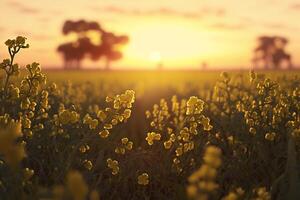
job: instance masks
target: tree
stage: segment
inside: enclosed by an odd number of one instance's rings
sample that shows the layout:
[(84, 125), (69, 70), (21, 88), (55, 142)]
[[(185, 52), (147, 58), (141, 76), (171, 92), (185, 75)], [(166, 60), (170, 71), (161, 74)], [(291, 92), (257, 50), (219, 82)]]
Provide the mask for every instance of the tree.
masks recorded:
[[(63, 44), (58, 47), (58, 52), (62, 53), (64, 60), (66, 69), (74, 68), (79, 69), (81, 62), (84, 58), (89, 57), (94, 61), (98, 60), (102, 58), (105, 60), (105, 68), (109, 70), (110, 62), (121, 59), (123, 56), (122, 52), (119, 49), (119, 47), (126, 44), (129, 40), (128, 36), (122, 35), (118, 36), (111, 32), (108, 32), (101, 28), (101, 26), (96, 22), (86, 22), (85, 20), (73, 21), (68, 20), (64, 24), (62, 31), (63, 35), (67, 35), (74, 32), (77, 36), (77, 40)], [(101, 40), (101, 44), (93, 44), (91, 40), (88, 36), (89, 31), (93, 31), (97, 33), (97, 37)]]
[(89, 52), (92, 47), (93, 49), (93, 45), (90, 40), (90, 39), (86, 37), (81, 37), (83, 38), (79, 38), (76, 42), (70, 42), (63, 44), (58, 47), (58, 52), (60, 52), (63, 54), (64, 58), (65, 65), (65, 69), (69, 69), (73, 68), (80, 69), (81, 65), (81, 62), (84, 58)]
[(107, 32), (103, 31), (101, 37), (101, 41), (102, 41), (101, 45), (95, 47), (92, 54), (92, 59), (95, 60), (99, 59), (100, 58), (104, 58), (105, 60), (105, 67), (107, 70), (111, 67), (110, 66), (111, 61), (115, 61), (121, 59), (123, 56), (122, 52), (118, 49), (118, 47), (127, 43), (128, 43), (129, 39), (128, 37), (124, 35), (118, 36), (110, 32)]
[(254, 66), (258, 66), (261, 62), (266, 70), (267, 69), (272, 68), (277, 69), (281, 68), (284, 62), (286, 62), (287, 63), (289, 68), (292, 68), (291, 58), (290, 54), (286, 53), (285, 48), (289, 41), (285, 38), (280, 36), (262, 36), (258, 38), (258, 46), (255, 48), (254, 52), (254, 56), (253, 60)]
[(72, 32), (79, 33), (87, 33), (85, 32), (93, 30), (96, 31), (102, 31), (102, 29), (98, 23), (93, 21), (94, 22), (87, 22), (84, 20), (75, 21), (67, 20), (64, 24), (62, 31), (64, 35), (66, 35)]

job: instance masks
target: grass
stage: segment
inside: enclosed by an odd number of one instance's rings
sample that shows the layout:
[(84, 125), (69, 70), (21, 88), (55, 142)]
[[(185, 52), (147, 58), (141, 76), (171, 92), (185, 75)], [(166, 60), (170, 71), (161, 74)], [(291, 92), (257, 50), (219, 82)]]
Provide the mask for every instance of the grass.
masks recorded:
[[(115, 81), (123, 83), (124, 82), (136, 82), (134, 83), (140, 82), (158, 84), (175, 84), (178, 82), (185, 82), (187, 81), (192, 82), (203, 83), (214, 82), (219, 79), (218, 73), (219, 74), (223, 71), (198, 71), (194, 70), (186, 71), (185, 70), (179, 71), (115, 71), (86, 70), (74, 71), (52, 70), (45, 70), (47, 76), (50, 81), (58, 82), (65, 81), (71, 81), (77, 83), (89, 81), (94, 83), (106, 81), (104, 82), (115, 82)], [(258, 71), (265, 74), (270, 77), (275, 78), (284, 74), (288, 76), (300, 75), (300, 70), (295, 70), (291, 71)], [(246, 70), (239, 71), (231, 71), (230, 74), (237, 74), (239, 73), (246, 74), (249, 72)]]

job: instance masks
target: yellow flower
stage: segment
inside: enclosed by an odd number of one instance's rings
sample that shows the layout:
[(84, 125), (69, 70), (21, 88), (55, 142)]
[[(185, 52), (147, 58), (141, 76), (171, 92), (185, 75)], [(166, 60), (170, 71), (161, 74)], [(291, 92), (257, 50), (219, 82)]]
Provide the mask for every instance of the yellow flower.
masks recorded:
[(97, 127), (99, 122), (98, 121), (97, 119), (95, 119), (91, 120), (91, 122), (89, 124), (89, 128), (92, 129), (96, 129), (96, 127)]
[(181, 156), (183, 153), (183, 148), (182, 147), (178, 147), (175, 151), (176, 152), (176, 156)]
[(92, 119), (89, 114), (86, 114), (83, 119), (83, 124), (90, 124), (92, 120)]
[(101, 122), (105, 122), (104, 121), (107, 117), (107, 116), (103, 110), (99, 110), (101, 111), (98, 111), (97, 116)]
[(180, 161), (176, 156), (173, 160), (173, 163), (177, 165), (178, 163), (179, 165)]
[(117, 125), (118, 124), (118, 120), (116, 119), (112, 119), (111, 122), (112, 125)]
[(145, 113), (147, 119), (151, 117), (151, 113), (148, 109)]
[(22, 124), (23, 128), (27, 128), (27, 129), (31, 128), (31, 120), (27, 118), (23, 118), (22, 120)]
[(102, 130), (104, 131), (100, 131), (99, 134), (102, 138), (107, 138), (109, 135), (109, 131), (107, 130)]
[(91, 148), (87, 145), (81, 145), (79, 148), (79, 150), (81, 153), (85, 153)]
[(175, 142), (176, 140), (176, 135), (175, 134), (171, 134), (170, 137), (170, 141)]
[(129, 139), (127, 138), (122, 138), (121, 140), (122, 144), (126, 145), (128, 143)]
[(126, 144), (126, 149), (131, 150), (133, 147), (133, 143), (134, 142), (130, 141)]
[(114, 109), (119, 110), (121, 107), (126, 108), (131, 108), (132, 106), (133, 101), (134, 103), (135, 97), (135, 92), (132, 90), (126, 90), (124, 94), (119, 95), (115, 96), (114, 101), (114, 106), (113, 104)]
[(253, 135), (257, 134), (256, 133), (256, 129), (252, 127), (249, 129), (249, 132)]
[(196, 185), (191, 185), (187, 186), (187, 195), (192, 198), (193, 197), (195, 197), (197, 195), (198, 191), (198, 189)]
[(200, 99), (195, 96), (191, 96), (187, 102), (187, 107), (186, 114), (189, 115), (196, 114), (200, 114), (203, 110), (204, 106), (204, 102)]
[(276, 137), (276, 133), (272, 132), (270, 133), (266, 133), (265, 135), (265, 139), (270, 141), (274, 141), (275, 137)]
[(131, 114), (131, 110), (129, 109), (125, 109), (123, 114), (125, 118), (126, 119), (130, 118)]
[(172, 141), (168, 140), (169, 141), (165, 141), (164, 144), (165, 149), (170, 149), (172, 145)]
[(229, 144), (232, 144), (230, 145), (234, 144), (234, 137), (232, 136), (228, 136), (227, 139)]
[(211, 130), (213, 128), (210, 124), (210, 119), (207, 117), (203, 117), (201, 121), (202, 125), (203, 125), (203, 129), (207, 131)]
[(74, 111), (71, 111), (70, 116), (70, 123), (77, 123), (75, 122), (79, 121), (79, 114)]
[(67, 178), (66, 184), (68, 189), (68, 190), (72, 196), (74, 200), (85, 200), (88, 193), (88, 188), (81, 174), (77, 171), (72, 171), (68, 173)]
[(93, 166), (92, 162), (88, 160), (84, 160), (83, 164), (86, 169), (90, 170), (94, 167)]
[(220, 158), (218, 157), (220, 156), (214, 156), (211, 154), (205, 154), (204, 158), (203, 159), (205, 162), (206, 163), (212, 167), (214, 168), (218, 168), (221, 164), (222, 162)]
[(179, 133), (182, 139), (182, 140), (186, 142), (187, 141), (189, 141), (190, 135), (187, 128), (184, 128), (184, 129), (179, 132), (181, 133)]
[(124, 149), (126, 148), (118, 147), (115, 149), (115, 153), (120, 154), (125, 154), (126, 150)]
[(258, 188), (256, 192), (257, 194), (257, 199), (264, 199), (268, 200), (271, 199), (269, 192), (267, 191), (265, 187), (261, 187), (259, 188)]
[(142, 174), (138, 176), (138, 184), (140, 185), (144, 185), (144, 186), (149, 184), (149, 175), (146, 173), (142, 173)]
[(11, 121), (5, 129), (0, 129), (0, 154), (3, 155), (3, 158), (6, 163), (11, 166), (14, 167), (18, 166), (18, 165), (23, 159), (26, 155), (24, 145), (15, 142), (17, 141), (15, 140), (22, 136), (21, 129), (21, 123), (19, 122)]
[(18, 87), (13, 87), (10, 92), (11, 93), (11, 97), (12, 99), (16, 99), (19, 98), (20, 94), (19, 96), (20, 92), (20, 91)]
[(111, 170), (112, 168), (112, 174), (114, 175), (118, 174), (119, 170), (119, 166), (118, 166), (119, 164), (117, 160), (113, 160), (110, 158), (108, 158), (107, 161), (107, 165)]
[(25, 98), (25, 99), (21, 101), (21, 105), (20, 106), (22, 110), (25, 110), (29, 108), (30, 104), (30, 100), (27, 98)]
[(112, 124), (104, 124), (104, 129), (112, 129), (113, 128)]
[(113, 100), (113, 98), (108, 96), (107, 96), (105, 100), (107, 102), (112, 102)]
[(61, 124), (63, 124), (76, 123), (79, 119), (79, 114), (78, 114), (74, 111), (64, 110), (60, 112), (59, 115), (59, 120)]
[(200, 189), (203, 190), (208, 191), (206, 192), (211, 192), (215, 190), (219, 187), (219, 185), (212, 181), (200, 181), (199, 186)]
[(257, 76), (257, 75), (252, 69), (249, 74), (250, 78), (250, 82), (252, 82), (256, 80)]
[(161, 135), (158, 133), (152, 132), (148, 132), (150, 133), (147, 133), (146, 141), (147, 141), (149, 145), (153, 145), (154, 141), (155, 140), (159, 141), (161, 139)]

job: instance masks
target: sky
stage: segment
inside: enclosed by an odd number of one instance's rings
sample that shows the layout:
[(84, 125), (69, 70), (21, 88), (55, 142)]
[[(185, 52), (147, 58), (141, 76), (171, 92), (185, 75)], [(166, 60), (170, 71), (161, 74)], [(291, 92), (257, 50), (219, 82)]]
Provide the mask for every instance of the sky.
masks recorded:
[[(129, 36), (130, 42), (122, 49), (124, 56), (122, 60), (112, 63), (112, 69), (127, 69), (131, 68), (144, 69), (155, 69), (158, 62), (162, 62), (165, 68), (174, 69), (189, 68), (198, 70), (205, 62), (209, 68), (224, 68), (228, 67), (241, 68), (251, 67), (252, 52), (257, 44), (256, 38), (261, 35), (278, 35), (287, 37), (290, 42), (287, 47), (287, 51), (291, 53), (294, 65), (300, 65), (300, 22), (296, 19), (300, 19), (300, 1), (294, 0), (251, 0), (246, 1), (236, 0), (0, 0), (0, 59), (4, 58), (7, 54), (3, 44), (6, 39), (21, 35), (27, 37), (31, 47), (16, 58), (20, 64), (26, 64), (35, 61), (39, 62), (45, 67), (62, 67), (63, 63), (62, 57), (56, 50), (58, 45), (70, 39), (62, 35), (61, 30), (65, 20), (77, 20), (82, 19), (99, 22), (104, 29)], [(93, 62), (86, 59), (83, 64), (87, 68), (104, 66), (104, 60)]]

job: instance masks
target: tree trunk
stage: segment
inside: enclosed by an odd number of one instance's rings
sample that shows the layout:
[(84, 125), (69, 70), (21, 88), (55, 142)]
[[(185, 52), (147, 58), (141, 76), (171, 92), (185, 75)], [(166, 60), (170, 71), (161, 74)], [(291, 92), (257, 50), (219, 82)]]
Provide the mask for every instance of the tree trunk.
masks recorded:
[(105, 64), (105, 70), (110, 70), (110, 61), (107, 57), (106, 59)]
[(76, 61), (76, 69), (79, 69), (77, 70), (81, 69), (81, 62), (78, 58)]

